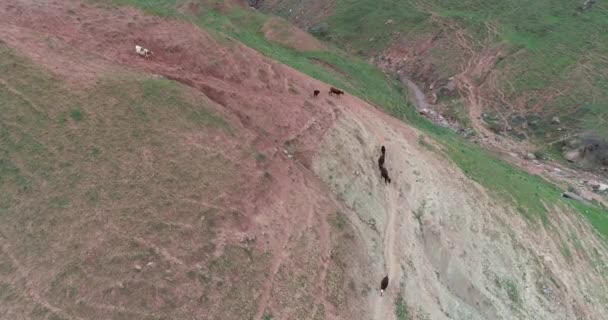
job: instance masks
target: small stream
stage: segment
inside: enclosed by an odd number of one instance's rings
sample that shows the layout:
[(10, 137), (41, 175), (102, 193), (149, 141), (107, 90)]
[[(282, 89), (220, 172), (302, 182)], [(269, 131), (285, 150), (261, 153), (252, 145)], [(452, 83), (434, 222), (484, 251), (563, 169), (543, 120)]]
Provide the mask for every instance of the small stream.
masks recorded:
[(400, 75), (399, 78), (402, 84), (404, 84), (407, 88), (409, 93), (407, 97), (410, 103), (412, 103), (416, 108), (418, 112), (426, 117), (434, 123), (441, 126), (449, 128), (455, 131), (459, 131), (460, 126), (456, 124), (450, 122), (438, 112), (432, 109), (427, 101), (426, 96), (419, 86), (411, 80), (404, 75)]

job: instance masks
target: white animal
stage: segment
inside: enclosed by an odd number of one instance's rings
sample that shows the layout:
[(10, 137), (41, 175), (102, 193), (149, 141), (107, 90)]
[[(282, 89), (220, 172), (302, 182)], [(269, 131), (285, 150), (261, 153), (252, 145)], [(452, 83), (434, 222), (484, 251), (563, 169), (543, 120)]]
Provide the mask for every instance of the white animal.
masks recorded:
[(136, 53), (141, 56), (145, 58), (147, 58), (152, 55), (152, 52), (149, 50), (142, 47), (138, 45), (136, 45), (135, 48)]

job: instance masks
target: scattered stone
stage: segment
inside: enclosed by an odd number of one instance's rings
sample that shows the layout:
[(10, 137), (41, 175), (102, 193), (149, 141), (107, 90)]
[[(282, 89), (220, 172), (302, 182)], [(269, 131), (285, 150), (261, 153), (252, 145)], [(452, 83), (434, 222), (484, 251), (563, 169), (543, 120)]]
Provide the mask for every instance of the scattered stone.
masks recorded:
[(136, 264), (134, 267), (135, 270), (139, 272), (143, 269), (142, 268), (141, 266)]
[(565, 192), (561, 195), (565, 198), (567, 198), (582, 202), (587, 202), (584, 198), (572, 192)]
[(149, 267), (153, 267), (154, 266), (154, 262), (150, 261), (151, 262), (148, 262), (146, 266)]
[(429, 114), (429, 110), (425, 108), (426, 109), (422, 109), (418, 112), (422, 115), (426, 115)]
[(536, 156), (532, 153), (528, 153), (524, 158), (524, 159), (529, 160), (535, 160), (536, 158)]
[(598, 181), (594, 180), (587, 180), (589, 181), (585, 181), (585, 185), (586, 184), (592, 188), (593, 189), (599, 188), (600, 183)]
[(568, 161), (572, 162), (576, 162), (580, 160), (581, 158), (581, 152), (577, 149), (573, 149), (575, 150), (569, 150), (562, 153), (562, 157)]
[(256, 240), (256, 236), (254, 235), (240, 234), (239, 238), (239, 242), (243, 243), (248, 242), (255, 242)]
[(370, 218), (368, 222), (368, 224), (372, 229), (372, 230), (376, 231), (377, 229), (376, 222), (374, 218)]
[(536, 165), (541, 165), (541, 163), (537, 160), (535, 160), (537, 159), (533, 160), (533, 163)]
[(393, 20), (391, 19), (389, 19), (384, 23), (388, 25), (393, 24)]
[(509, 156), (513, 157), (514, 158), (518, 158), (518, 155), (517, 154), (513, 152), (509, 152)]
[(559, 118), (559, 117), (556, 116), (552, 118), (551, 123), (556, 124), (560, 124), (561, 122)]
[(543, 285), (542, 291), (545, 296), (551, 296), (551, 295), (553, 291), (552, 289), (545, 285)]

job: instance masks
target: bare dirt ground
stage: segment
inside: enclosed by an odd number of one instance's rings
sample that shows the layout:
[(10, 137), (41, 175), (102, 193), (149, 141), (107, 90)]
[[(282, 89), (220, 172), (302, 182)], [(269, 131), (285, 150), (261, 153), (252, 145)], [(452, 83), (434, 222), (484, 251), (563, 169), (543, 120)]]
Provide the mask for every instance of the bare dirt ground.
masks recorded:
[[(192, 25), (149, 16), (135, 10), (73, 0), (50, 2), (7, 0), (0, 5), (0, 41), (54, 75), (66, 94), (84, 95), (99, 94), (98, 84), (109, 78), (123, 81), (125, 94), (134, 78), (172, 79), (188, 87), (186, 96), (197, 105), (207, 105), (227, 120), (232, 131), (193, 130), (181, 124), (158, 122), (163, 149), (150, 142), (131, 142), (107, 156), (113, 162), (99, 162), (78, 171), (89, 186), (99, 184), (125, 194), (121, 201), (104, 197), (98, 207), (72, 205), (53, 212), (44, 209), (56, 186), (32, 173), (36, 197), (15, 192), (19, 205), (6, 209), (0, 219), (0, 317), (9, 319), (62, 317), (68, 319), (163, 319), (167, 318), (244, 319), (397, 319), (395, 304), (402, 301), (413, 319), (601, 319), (608, 311), (606, 271), (607, 249), (585, 221), (572, 213), (555, 209), (550, 215), (556, 231), (531, 224), (469, 180), (430, 142), (420, 144), (421, 134), (353, 96), (312, 98), (309, 93), (326, 85), (268, 59), (232, 39), (210, 35)], [(91, 119), (114, 123), (123, 110), (138, 103), (136, 94), (129, 104), (111, 108), (115, 95), (95, 106), (84, 106)], [(14, 96), (30, 98), (32, 105), (52, 115), (54, 111), (29, 92), (20, 92), (21, 82), (0, 73), (0, 85)], [(129, 142), (133, 135), (111, 134), (71, 124), (72, 134), (101, 143), (110, 138)], [(387, 185), (380, 180), (376, 162), (381, 144), (388, 148), (386, 163), (394, 183)], [(50, 130), (35, 137), (51, 147), (67, 133)], [(133, 51), (136, 43), (155, 52), (150, 60), (139, 58)], [(388, 273), (391, 282), (385, 297), (379, 297), (379, 280)], [(569, 259), (561, 253), (564, 245), (572, 251)], [(44, 245), (31, 239), (44, 233)]]
[[(352, 222), (374, 236), (368, 238), (368, 246), (377, 262), (374, 267), (376, 275), (388, 274), (391, 281), (387, 295), (381, 298), (376, 294), (368, 297), (374, 319), (394, 319), (394, 298), (401, 292), (415, 319), (445, 319), (600, 319), (607, 306), (601, 292), (606, 290), (606, 276), (594, 268), (592, 262), (580, 260), (568, 262), (559, 249), (563, 234), (574, 232), (577, 238), (589, 241), (586, 248), (605, 248), (601, 241), (590, 235), (594, 232), (576, 217), (556, 209), (550, 216), (560, 222), (557, 232), (537, 232), (542, 227), (528, 224), (521, 216), (504, 207), (438, 155), (437, 150), (431, 151), (418, 142), (420, 134), (375, 111), (357, 105), (349, 101), (342, 105), (351, 112), (345, 112), (333, 131), (329, 133), (314, 169), (354, 213), (351, 218), (356, 221), (375, 221), (375, 229), (366, 224)], [(387, 147), (387, 164), (393, 183), (387, 186), (380, 180), (375, 163), (381, 144)], [(589, 305), (587, 292), (596, 292), (597, 304)], [(359, 176), (342, 177), (353, 170), (361, 172)]]

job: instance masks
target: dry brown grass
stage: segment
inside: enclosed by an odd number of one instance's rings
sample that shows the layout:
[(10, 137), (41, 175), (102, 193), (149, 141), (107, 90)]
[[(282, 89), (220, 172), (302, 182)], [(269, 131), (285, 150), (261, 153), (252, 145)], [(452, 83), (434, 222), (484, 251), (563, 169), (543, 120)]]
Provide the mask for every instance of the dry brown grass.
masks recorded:
[(0, 189), (2, 193), (0, 209), (0, 298), (2, 302), (2, 317), (15, 318), (25, 315), (34, 319), (73, 319), (102, 317), (152, 319), (199, 316), (204, 317), (203, 308), (193, 308), (193, 301), (208, 306), (213, 302), (229, 318), (246, 318), (256, 307), (256, 289), (265, 278), (268, 257), (255, 249), (230, 244), (222, 248), (217, 240), (223, 227), (232, 225), (230, 195), (248, 184), (240, 181), (243, 149), (225, 149), (224, 144), (235, 132), (222, 117), (210, 109), (211, 101), (169, 81), (134, 77), (100, 79), (95, 87), (79, 91), (67, 90), (59, 79), (21, 58), (5, 46), (0, 46), (2, 72), (2, 114), (0, 118)]

